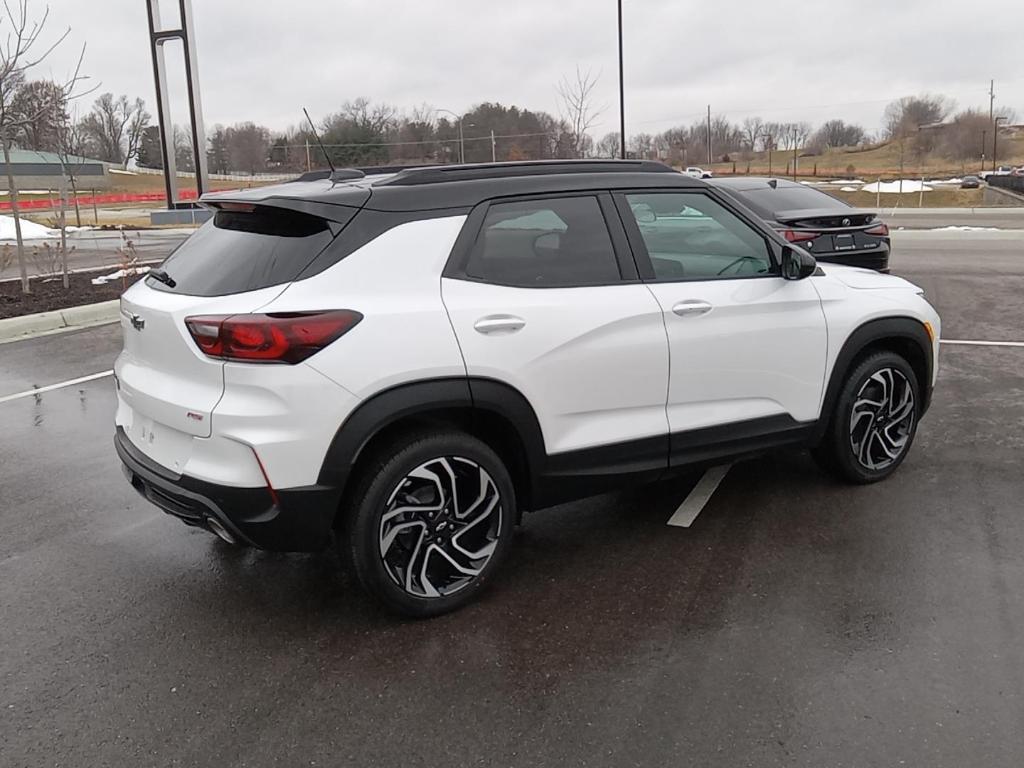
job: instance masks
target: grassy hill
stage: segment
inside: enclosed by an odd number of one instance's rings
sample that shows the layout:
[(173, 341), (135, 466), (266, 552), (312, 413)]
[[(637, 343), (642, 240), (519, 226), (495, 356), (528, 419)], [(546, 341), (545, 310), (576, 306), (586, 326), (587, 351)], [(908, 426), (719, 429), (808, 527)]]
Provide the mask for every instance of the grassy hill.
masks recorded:
[[(878, 178), (895, 179), (900, 177), (900, 149), (897, 142), (890, 142), (865, 149), (830, 149), (819, 155), (798, 157), (798, 177), (857, 178), (872, 181)], [(902, 178), (957, 176), (982, 171), (980, 158), (967, 162), (956, 161), (933, 154), (920, 159), (911, 153), (908, 142), (903, 158)], [(750, 154), (750, 158), (735, 156), (731, 158), (734, 162), (713, 164), (712, 169), (716, 175), (744, 174), (769, 175), (769, 160), (767, 151)], [(998, 164), (1024, 165), (1024, 135), (1020, 133), (1014, 137), (1000, 137)], [(771, 175), (792, 175), (793, 151), (774, 150), (771, 154)], [(987, 159), (985, 170), (991, 170), (991, 159)]]

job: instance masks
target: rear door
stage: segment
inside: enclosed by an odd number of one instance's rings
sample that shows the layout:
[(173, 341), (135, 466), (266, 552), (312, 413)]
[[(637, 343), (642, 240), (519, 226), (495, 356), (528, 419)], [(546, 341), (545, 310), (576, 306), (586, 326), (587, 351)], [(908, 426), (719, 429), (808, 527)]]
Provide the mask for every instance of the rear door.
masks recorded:
[(529, 400), (539, 419), (548, 455), (605, 446), (630, 445), (637, 465), (664, 466), (667, 449), (665, 402), (668, 373), (668, 348), (660, 308), (648, 289), (640, 282), (609, 195), (588, 193), (492, 202), (477, 208), (471, 215), (442, 280), (442, 296), (463, 353), (469, 375), (495, 379), (513, 386)]
[(332, 227), (321, 218), (261, 206), (244, 206), (233, 211), (222, 211), (190, 237), (160, 266), (174, 285), (149, 277), (128, 289), (121, 299), (121, 323), (125, 344), (115, 366), (120, 398), (117, 422), (136, 446), (165, 467), (183, 464), (192, 437), (209, 437), (213, 410), (224, 392), (223, 362), (206, 357), (198, 349), (185, 324), (186, 317), (254, 312), (278, 295), (333, 239)]

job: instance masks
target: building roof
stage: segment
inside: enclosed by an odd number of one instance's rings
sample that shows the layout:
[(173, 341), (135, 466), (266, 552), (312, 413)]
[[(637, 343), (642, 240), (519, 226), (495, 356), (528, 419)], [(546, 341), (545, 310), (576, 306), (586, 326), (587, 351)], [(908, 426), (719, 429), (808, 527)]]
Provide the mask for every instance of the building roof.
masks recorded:
[[(58, 166), (61, 162), (61, 158), (57, 153), (35, 150), (28, 150), (16, 148), (10, 148), (10, 158), (12, 164), (53, 164)], [(101, 160), (72, 155), (67, 158), (68, 164), (104, 164)], [(0, 164), (3, 164), (3, 157), (0, 153)]]

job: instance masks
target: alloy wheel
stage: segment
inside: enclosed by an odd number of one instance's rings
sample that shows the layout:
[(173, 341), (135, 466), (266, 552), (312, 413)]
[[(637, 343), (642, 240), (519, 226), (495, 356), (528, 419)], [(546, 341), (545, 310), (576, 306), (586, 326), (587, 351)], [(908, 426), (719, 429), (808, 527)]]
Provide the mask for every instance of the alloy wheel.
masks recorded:
[(451, 595), (469, 585), (485, 568), (497, 546), (503, 514), (500, 494), (494, 481), (483, 467), (468, 458), (452, 456), (431, 459), (412, 470), (400, 481), (389, 496), (379, 524), (378, 537), (380, 557), (390, 578), (408, 594), (425, 598), (435, 598)]
[(875, 471), (885, 469), (897, 461), (906, 448), (912, 433), (916, 412), (913, 386), (903, 373), (893, 368), (887, 367), (874, 372), (862, 385), (853, 403), (849, 430), (851, 447), (860, 465), (867, 469)]

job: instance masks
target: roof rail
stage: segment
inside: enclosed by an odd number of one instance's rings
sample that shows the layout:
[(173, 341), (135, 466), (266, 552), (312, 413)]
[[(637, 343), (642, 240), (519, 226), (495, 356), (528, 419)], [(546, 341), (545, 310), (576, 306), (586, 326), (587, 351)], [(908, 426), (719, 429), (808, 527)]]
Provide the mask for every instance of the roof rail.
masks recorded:
[(305, 172), (290, 181), (294, 182), (305, 182), (329, 179), (335, 182), (352, 180), (371, 175), (396, 173), (410, 169), (432, 168), (435, 166), (419, 164), (421, 165), (367, 166), (344, 168), (339, 168), (334, 171), (326, 169)]
[(660, 162), (644, 160), (546, 160), (532, 161), (471, 164), (409, 168), (398, 172), (395, 176), (380, 182), (380, 186), (406, 186), (456, 181), (525, 176), (577, 173), (613, 173), (617, 172), (646, 173), (678, 173), (674, 169)]

